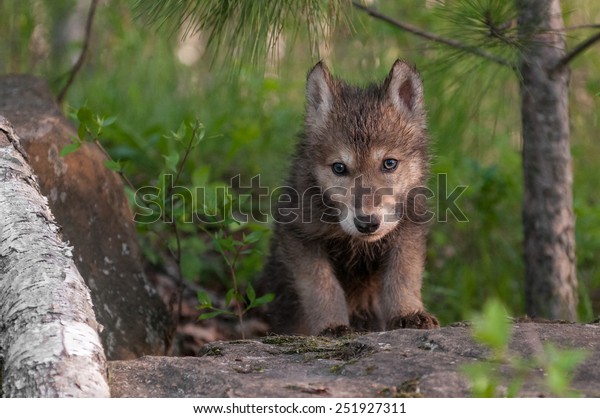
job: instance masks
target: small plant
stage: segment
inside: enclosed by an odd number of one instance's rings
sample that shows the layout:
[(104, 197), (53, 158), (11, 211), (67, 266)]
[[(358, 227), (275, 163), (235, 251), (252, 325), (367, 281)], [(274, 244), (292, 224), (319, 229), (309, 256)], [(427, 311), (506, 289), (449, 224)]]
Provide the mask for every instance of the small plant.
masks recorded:
[[(231, 287), (226, 293), (225, 302), (226, 308), (234, 303), (234, 310), (215, 308), (206, 291), (198, 291), (199, 310), (210, 310), (198, 316), (200, 320), (208, 319), (219, 315), (231, 315), (238, 318), (242, 339), (245, 338), (243, 322), (244, 315), (250, 310), (270, 302), (274, 297), (273, 293), (257, 297), (251, 282), (247, 280), (245, 292), (242, 292), (237, 274), (240, 257), (250, 255), (257, 251), (254, 246), (261, 238), (263, 230), (256, 230), (248, 234), (241, 232), (241, 239), (236, 238), (237, 229), (241, 228), (241, 223), (233, 216), (233, 209), (239, 201), (219, 185), (214, 188), (198, 185), (187, 188), (179, 184), (187, 160), (191, 152), (204, 138), (204, 126), (197, 121), (193, 123), (182, 123), (177, 132), (172, 132), (167, 138), (183, 145), (183, 150), (176, 149), (163, 156), (165, 163), (165, 171), (160, 176), (162, 185), (158, 194), (158, 203), (163, 215), (163, 221), (170, 224), (172, 234), (175, 238), (174, 248), (169, 248), (176, 263), (180, 288), (178, 311), (180, 315), (184, 278), (182, 267), (182, 238), (180, 229), (185, 228), (188, 233), (209, 235), (214, 248), (221, 256), (226, 265)], [(182, 201), (174, 202), (175, 189), (180, 196), (184, 192)], [(186, 204), (188, 199), (192, 202), (191, 212)], [(174, 176), (167, 181), (166, 176)]]
[[(477, 315), (473, 319), (473, 339), (489, 349), (491, 353), (490, 359), (481, 363), (470, 364), (463, 367), (463, 371), (470, 381), (473, 397), (516, 397), (533, 367), (543, 370), (545, 374), (544, 385), (554, 396), (563, 397), (577, 396), (577, 392), (571, 389), (571, 381), (574, 370), (585, 358), (585, 353), (580, 350), (561, 350), (550, 344), (545, 344), (542, 352), (530, 359), (523, 358), (509, 353), (508, 347), (512, 331), (512, 325), (509, 317), (504, 307), (498, 300), (492, 299), (485, 304), (482, 313)], [(505, 379), (498, 369), (503, 365), (507, 365), (512, 376), (510, 380)], [(506, 390), (503, 394), (499, 390), (501, 383), (505, 383)]]
[[(71, 112), (71, 116), (79, 122), (77, 136), (72, 138), (72, 142), (60, 150), (63, 157), (79, 149), (84, 142), (94, 143), (107, 157), (106, 167), (119, 173), (129, 187), (139, 233), (146, 235), (155, 235), (174, 263), (178, 282), (178, 298), (170, 302), (170, 310), (176, 313), (177, 322), (181, 319), (183, 292), (185, 281), (198, 275), (199, 271), (198, 264), (203, 252), (213, 251), (220, 255), (226, 267), (226, 274), (231, 286), (225, 296), (225, 309), (216, 308), (205, 291), (198, 291), (199, 309), (211, 311), (200, 314), (200, 320), (222, 315), (236, 316), (239, 322), (242, 338), (244, 338), (243, 316), (249, 311), (273, 300), (274, 294), (257, 295), (250, 281), (246, 280), (245, 289), (242, 288), (238, 274), (242, 257), (248, 257), (257, 253), (256, 244), (261, 240), (264, 230), (255, 225), (250, 233), (243, 232), (250, 227), (234, 218), (233, 209), (239, 202), (223, 184), (208, 182), (210, 166), (194, 164), (190, 169), (188, 162), (193, 152), (205, 138), (204, 126), (198, 121), (181, 123), (178, 129), (163, 136), (157, 147), (161, 150), (162, 161), (159, 174), (150, 177), (149, 184), (136, 189), (123, 171), (124, 164), (111, 158), (102, 146), (99, 139), (105, 128), (114, 124), (117, 118), (111, 117), (106, 118), (96, 115), (89, 107), (84, 106)], [(153, 263), (160, 263), (160, 253), (146, 248), (145, 254)], [(206, 237), (211, 246), (206, 247)], [(138, 177), (134, 166), (133, 175)]]
[(221, 315), (236, 316), (239, 321), (242, 338), (245, 338), (244, 334), (243, 319), (244, 315), (252, 309), (257, 308), (273, 300), (274, 294), (270, 293), (257, 297), (251, 282), (246, 283), (246, 291), (244, 295), (240, 289), (239, 282), (236, 273), (236, 268), (240, 255), (253, 252), (252, 245), (261, 239), (262, 231), (254, 231), (247, 235), (243, 233), (241, 241), (231, 235), (227, 235), (222, 228), (212, 235), (215, 246), (221, 254), (229, 270), (232, 286), (225, 296), (225, 305), (229, 307), (233, 301), (235, 305), (235, 310), (215, 308), (207, 293), (203, 291), (198, 292), (199, 309), (209, 310), (211, 312), (206, 312), (200, 315), (199, 319), (206, 319)]
[(498, 388), (503, 379), (497, 369), (501, 365), (507, 362), (514, 366), (518, 366), (515, 370), (515, 378), (509, 383), (506, 393), (507, 398), (516, 396), (522, 384), (522, 364), (512, 364), (514, 359), (508, 355), (508, 346), (511, 334), (511, 325), (504, 306), (497, 300), (493, 299), (486, 303), (481, 314), (477, 315), (473, 318), (473, 339), (491, 350), (491, 360), (481, 363), (471, 364), (464, 367), (464, 372), (470, 380), (473, 397), (500, 397)]
[(94, 113), (88, 106), (83, 106), (78, 109), (73, 110), (70, 115), (73, 119), (77, 119), (79, 123), (76, 137), (71, 137), (71, 143), (62, 148), (59, 155), (63, 157), (79, 149), (84, 142), (91, 142), (97, 145), (108, 158), (105, 163), (107, 167), (119, 171), (122, 165), (112, 159), (110, 155), (106, 152), (100, 143), (99, 139), (105, 128), (116, 122), (116, 117), (103, 117)]
[(247, 235), (242, 234), (242, 239), (237, 239), (231, 235), (227, 235), (224, 229), (219, 229), (213, 236), (213, 241), (215, 246), (221, 254), (228, 267), (232, 285), (226, 295), (225, 305), (230, 306), (233, 300), (235, 304), (235, 311), (227, 309), (222, 309), (214, 307), (207, 293), (203, 291), (198, 292), (199, 309), (210, 310), (198, 316), (200, 320), (211, 318), (219, 315), (236, 316), (239, 322), (242, 338), (245, 338), (243, 326), (243, 316), (250, 310), (261, 306), (273, 300), (274, 294), (270, 293), (257, 297), (255, 290), (250, 282), (247, 283), (246, 288), (245, 295), (241, 292), (236, 273), (236, 268), (240, 255), (248, 254), (254, 251), (251, 246), (261, 239), (262, 231), (254, 231)]

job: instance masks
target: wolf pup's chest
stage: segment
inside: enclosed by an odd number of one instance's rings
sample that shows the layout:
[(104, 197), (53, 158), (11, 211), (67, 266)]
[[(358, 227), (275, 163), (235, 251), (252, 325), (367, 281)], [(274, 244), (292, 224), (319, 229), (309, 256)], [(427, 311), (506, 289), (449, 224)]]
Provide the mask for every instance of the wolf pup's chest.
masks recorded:
[(336, 277), (344, 289), (348, 293), (353, 293), (357, 291), (363, 291), (373, 286), (374, 282), (379, 280), (381, 271), (385, 268), (386, 262), (388, 255), (388, 245), (387, 240), (359, 245), (355, 243), (350, 243), (336, 240), (328, 243), (327, 248), (327, 252), (330, 260), (333, 266)]

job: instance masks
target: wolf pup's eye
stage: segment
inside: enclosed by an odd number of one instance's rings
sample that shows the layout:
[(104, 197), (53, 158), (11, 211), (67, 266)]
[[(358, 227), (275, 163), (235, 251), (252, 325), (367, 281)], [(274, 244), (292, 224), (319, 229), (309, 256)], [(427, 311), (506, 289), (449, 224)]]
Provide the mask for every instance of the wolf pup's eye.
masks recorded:
[(345, 165), (345, 164), (338, 162), (332, 164), (332, 171), (337, 175), (343, 175), (347, 173), (347, 169)]
[(393, 171), (397, 168), (398, 162), (397, 160), (393, 159), (387, 159), (383, 161), (383, 167), (384, 171)]

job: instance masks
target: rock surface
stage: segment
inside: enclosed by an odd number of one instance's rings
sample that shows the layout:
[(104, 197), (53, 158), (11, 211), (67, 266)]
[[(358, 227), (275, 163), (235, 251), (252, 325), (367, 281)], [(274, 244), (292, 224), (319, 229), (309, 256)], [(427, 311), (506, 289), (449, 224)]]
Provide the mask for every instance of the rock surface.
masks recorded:
[(104, 166), (105, 157), (101, 150), (92, 144), (87, 144), (63, 158), (59, 152), (77, 132), (61, 113), (45, 81), (29, 76), (0, 76), (0, 111), (13, 125), (29, 157), (29, 162), (37, 177), (43, 194), (48, 198), (50, 208), (62, 230), (62, 236), (73, 248), (74, 260), (91, 293), (97, 320), (104, 328), (101, 337), (108, 359), (130, 359), (145, 355), (161, 355), (165, 353), (169, 322), (166, 308), (146, 278), (142, 269), (133, 219), (120, 177)]
[[(469, 327), (447, 327), (436, 330), (400, 330), (351, 336), (339, 339), (303, 337), (272, 336), (257, 340), (219, 342), (206, 345), (196, 357), (145, 357), (130, 361), (114, 361), (108, 366), (112, 397), (382, 397), (395, 396), (462, 397), (470, 396), (469, 383), (460, 369), (465, 364), (488, 361), (489, 354), (484, 347), (474, 344)], [(547, 343), (551, 343), (558, 348), (584, 349), (587, 355), (583, 363), (578, 367), (571, 386), (585, 396), (600, 397), (600, 325), (519, 323), (514, 325), (510, 350), (511, 355), (529, 359), (542, 354)], [(519, 396), (531, 397), (552, 395), (544, 384), (544, 370), (531, 366)], [(497, 368), (505, 377), (499, 386), (500, 394), (511, 380), (510, 367), (505, 364), (496, 364)]]

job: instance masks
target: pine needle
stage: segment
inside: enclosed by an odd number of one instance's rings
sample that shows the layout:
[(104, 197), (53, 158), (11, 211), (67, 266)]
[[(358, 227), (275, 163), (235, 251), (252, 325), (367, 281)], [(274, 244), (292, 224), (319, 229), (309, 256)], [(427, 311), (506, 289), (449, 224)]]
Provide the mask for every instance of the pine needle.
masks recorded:
[(228, 63), (238, 68), (243, 63), (262, 66), (268, 54), (274, 53), (281, 35), (288, 32), (291, 38), (295, 38), (299, 30), (306, 32), (310, 40), (309, 50), (313, 56), (317, 56), (319, 43), (325, 41), (333, 29), (339, 22), (348, 23), (347, 12), (351, 9), (349, 0), (165, 0), (135, 0), (134, 7), (138, 18), (142, 19), (152, 27), (165, 31), (171, 35), (177, 34), (183, 38), (202, 32), (207, 38), (208, 47), (214, 52), (213, 57), (227, 57)]

